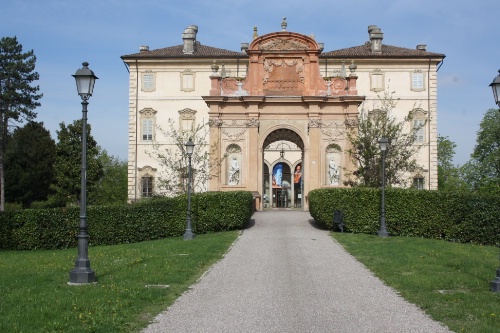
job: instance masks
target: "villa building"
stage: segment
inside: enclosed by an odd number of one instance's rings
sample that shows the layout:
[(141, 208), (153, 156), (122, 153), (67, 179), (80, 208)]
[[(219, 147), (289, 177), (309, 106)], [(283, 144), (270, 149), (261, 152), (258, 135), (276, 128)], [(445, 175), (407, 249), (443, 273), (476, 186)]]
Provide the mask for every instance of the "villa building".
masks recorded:
[(424, 125), (416, 134), (416, 144), (424, 145), (416, 157), (420, 168), (408, 175), (409, 183), (419, 188), (432, 190), (437, 189), (437, 72), (444, 58), (443, 54), (428, 52), (425, 45), (417, 45), (414, 49), (385, 45), (381, 29), (376, 26), (368, 26), (369, 41), (357, 46), (325, 52), (323, 43), (318, 43), (314, 37), (287, 31), (287, 22), (283, 20), (281, 30), (259, 36), (255, 27), (252, 43), (242, 43), (240, 52), (206, 46), (197, 41), (198, 26), (188, 26), (182, 35), (183, 44), (154, 50), (142, 45), (139, 53), (121, 56), (129, 70), (129, 163), (128, 172), (129, 200), (133, 201), (155, 193), (155, 180), (161, 173), (161, 164), (148, 153), (154, 145), (173, 145), (157, 128), (167, 129), (169, 119), (174, 121), (180, 132), (192, 130), (196, 124), (207, 124), (209, 131), (206, 142), (215, 169), (214, 174), (204, 189), (217, 191), (244, 190), (252, 191), (258, 199), (258, 209), (269, 207), (298, 207), (308, 209), (307, 194), (315, 188), (343, 186), (345, 171), (355, 168), (346, 152), (349, 148), (345, 125), (346, 120), (357, 118), (361, 110), (376, 110), (376, 101), (384, 92), (393, 91), (398, 103), (393, 115), (400, 120), (412, 113), (412, 122), (409, 126)]

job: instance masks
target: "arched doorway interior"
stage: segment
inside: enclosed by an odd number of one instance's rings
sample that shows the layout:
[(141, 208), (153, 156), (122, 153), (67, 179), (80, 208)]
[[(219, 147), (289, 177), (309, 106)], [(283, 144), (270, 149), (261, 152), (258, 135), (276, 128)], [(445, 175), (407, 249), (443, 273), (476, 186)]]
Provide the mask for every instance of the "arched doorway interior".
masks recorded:
[(263, 204), (264, 208), (303, 208), (303, 165), (304, 145), (302, 140), (298, 134), (292, 130), (283, 128), (272, 131), (266, 138), (263, 147), (263, 177), (262, 182)]

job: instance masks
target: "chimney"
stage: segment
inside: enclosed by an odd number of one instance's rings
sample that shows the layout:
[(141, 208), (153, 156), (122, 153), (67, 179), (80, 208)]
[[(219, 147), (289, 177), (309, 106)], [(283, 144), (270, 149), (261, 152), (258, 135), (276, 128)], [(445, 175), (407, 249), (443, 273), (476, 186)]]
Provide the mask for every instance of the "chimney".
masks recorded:
[(382, 54), (382, 47), (383, 33), (382, 33), (380, 28), (379, 28), (375, 25), (371, 25), (368, 27), (369, 39), (370, 37), (371, 50), (372, 54)]
[(424, 44), (420, 44), (416, 46), (416, 49), (422, 51), (426, 51), (426, 45)]
[(195, 25), (190, 25), (189, 27), (185, 29), (183, 35), (182, 33), (183, 45), (183, 53), (186, 54), (193, 54), (195, 51), (196, 39), (196, 35), (198, 31), (198, 27)]
[(149, 46), (141, 46), (140, 49), (140, 53), (148, 52), (149, 50)]

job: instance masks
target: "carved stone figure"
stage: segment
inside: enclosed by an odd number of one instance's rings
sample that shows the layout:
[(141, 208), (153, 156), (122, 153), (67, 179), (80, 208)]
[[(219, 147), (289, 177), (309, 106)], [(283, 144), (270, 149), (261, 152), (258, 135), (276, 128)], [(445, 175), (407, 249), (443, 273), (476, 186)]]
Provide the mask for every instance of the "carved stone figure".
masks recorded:
[(238, 185), (239, 183), (239, 164), (235, 156), (233, 159), (232, 159), (229, 171), (228, 180), (229, 178), (228, 184), (231, 185)]
[(335, 162), (334, 157), (330, 158), (329, 165), (328, 176), (329, 174), (330, 185), (338, 185), (339, 183), (339, 172), (338, 167)]

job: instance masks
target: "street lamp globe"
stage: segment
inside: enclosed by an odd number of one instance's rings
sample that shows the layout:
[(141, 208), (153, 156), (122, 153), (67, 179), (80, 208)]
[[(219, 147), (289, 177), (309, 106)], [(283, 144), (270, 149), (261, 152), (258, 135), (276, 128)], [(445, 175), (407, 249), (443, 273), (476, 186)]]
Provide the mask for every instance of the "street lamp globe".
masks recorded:
[(500, 99), (499, 101), (500, 95), (500, 71), (499, 69), (499, 73), (493, 81), (489, 86), (492, 87), (493, 92), (495, 101), (495, 102), (500, 108)]
[(92, 95), (94, 87), (95, 80), (99, 78), (95, 76), (93, 71), (88, 68), (88, 63), (83, 61), (82, 65), (84, 66), (80, 69), (78, 69), (76, 73), (72, 75), (75, 79), (78, 93), (83, 100), (87, 100)]
[(193, 154), (195, 144), (193, 143), (192, 138), (189, 138), (188, 142), (185, 144), (186, 150), (187, 155), (190, 156)]

